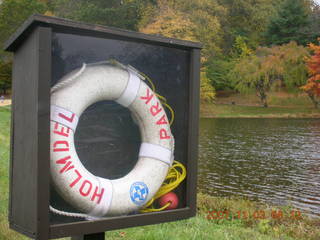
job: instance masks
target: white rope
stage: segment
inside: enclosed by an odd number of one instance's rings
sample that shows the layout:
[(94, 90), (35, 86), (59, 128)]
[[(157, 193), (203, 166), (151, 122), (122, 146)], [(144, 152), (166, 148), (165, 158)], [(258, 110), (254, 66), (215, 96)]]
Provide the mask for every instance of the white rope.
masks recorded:
[(61, 88), (72, 82), (81, 75), (84, 71), (86, 67), (86, 65), (84, 62), (80, 70), (75, 74), (71, 77), (65, 80), (66, 81), (59, 82), (51, 88), (51, 93), (52, 93)]
[[(80, 70), (70, 78), (56, 84), (51, 88), (51, 93), (52, 93), (65, 86), (72, 82), (76, 79), (83, 73), (86, 68), (87, 64), (83, 63), (83, 64)], [(128, 71), (130, 70), (134, 72), (138, 75), (140, 79), (145, 80), (145, 77), (136, 69), (130, 65), (128, 65), (126, 66), (115, 60), (108, 60), (110, 61), (106, 61), (90, 64), (87, 65), (98, 65), (104, 63), (106, 63), (114, 65), (127, 70)]]
[(92, 217), (92, 216), (85, 214), (81, 213), (77, 213), (67, 212), (56, 209), (50, 205), (49, 207), (50, 211), (58, 215), (62, 215), (64, 216), (71, 217), (84, 218), (91, 219)]

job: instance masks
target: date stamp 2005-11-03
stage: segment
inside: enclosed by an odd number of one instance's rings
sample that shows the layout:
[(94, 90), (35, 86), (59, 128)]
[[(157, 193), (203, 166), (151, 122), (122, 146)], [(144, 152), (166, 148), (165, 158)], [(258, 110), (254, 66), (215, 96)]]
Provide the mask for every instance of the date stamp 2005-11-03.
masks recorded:
[(298, 210), (294, 210), (283, 212), (285, 211), (279, 210), (257, 210), (252, 212), (239, 210), (240, 211), (231, 211), (225, 210), (221, 211), (211, 210), (212, 211), (208, 211), (208, 213), (206, 217), (208, 220), (229, 219), (276, 219), (280, 220), (282, 219), (289, 218), (295, 220), (299, 220), (303, 218), (302, 213)]

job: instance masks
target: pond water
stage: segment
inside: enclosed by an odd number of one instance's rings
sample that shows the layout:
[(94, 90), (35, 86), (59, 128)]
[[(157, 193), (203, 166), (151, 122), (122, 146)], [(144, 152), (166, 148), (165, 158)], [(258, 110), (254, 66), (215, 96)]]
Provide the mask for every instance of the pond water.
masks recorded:
[(214, 196), (243, 196), (250, 199), (262, 201), (277, 205), (290, 204), (297, 208), (309, 213), (314, 216), (320, 216), (320, 120), (316, 119), (200, 119), (199, 164), (198, 190)]

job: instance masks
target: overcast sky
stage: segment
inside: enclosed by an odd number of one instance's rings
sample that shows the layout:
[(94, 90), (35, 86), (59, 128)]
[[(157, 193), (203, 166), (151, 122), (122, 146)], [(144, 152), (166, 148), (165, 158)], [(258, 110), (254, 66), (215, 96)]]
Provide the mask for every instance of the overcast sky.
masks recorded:
[(313, 0), (316, 2), (319, 4), (320, 4), (320, 0)]

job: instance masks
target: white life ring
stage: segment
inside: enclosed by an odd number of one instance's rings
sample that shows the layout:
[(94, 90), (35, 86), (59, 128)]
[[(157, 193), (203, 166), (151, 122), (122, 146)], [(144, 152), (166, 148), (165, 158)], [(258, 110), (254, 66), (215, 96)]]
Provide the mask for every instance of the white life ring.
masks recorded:
[[(150, 200), (158, 190), (163, 182), (173, 161), (174, 141), (165, 111), (155, 93), (142, 80), (139, 74), (129, 68), (118, 67), (108, 63), (86, 65), (68, 74), (61, 79), (59, 88), (51, 93), (51, 125), (50, 164), (52, 181), (57, 191), (66, 201), (79, 210), (91, 216), (97, 217), (127, 214), (137, 210)], [(132, 171), (122, 178), (110, 180), (93, 175), (83, 166), (76, 152), (74, 144), (74, 135), (80, 115), (92, 104), (103, 100), (113, 100), (130, 110), (139, 126), (142, 139), (138, 161)]]

